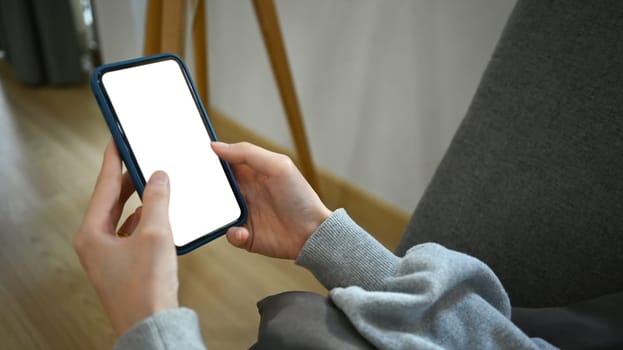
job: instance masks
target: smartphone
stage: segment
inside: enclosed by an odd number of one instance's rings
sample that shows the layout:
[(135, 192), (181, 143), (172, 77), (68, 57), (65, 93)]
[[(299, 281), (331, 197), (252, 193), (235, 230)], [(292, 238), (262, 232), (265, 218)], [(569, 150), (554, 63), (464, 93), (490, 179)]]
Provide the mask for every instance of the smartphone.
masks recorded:
[(242, 225), (245, 221), (247, 213), (245, 204), (229, 165), (218, 157), (211, 148), (210, 144), (217, 139), (207, 114), (197, 93), (187, 68), (180, 58), (172, 54), (161, 54), (99, 66), (92, 74), (91, 87), (118, 149), (140, 197), (146, 182), (155, 170), (165, 170), (170, 177), (170, 194), (169, 215), (174, 241), (178, 254), (185, 254), (224, 234), (229, 227)]

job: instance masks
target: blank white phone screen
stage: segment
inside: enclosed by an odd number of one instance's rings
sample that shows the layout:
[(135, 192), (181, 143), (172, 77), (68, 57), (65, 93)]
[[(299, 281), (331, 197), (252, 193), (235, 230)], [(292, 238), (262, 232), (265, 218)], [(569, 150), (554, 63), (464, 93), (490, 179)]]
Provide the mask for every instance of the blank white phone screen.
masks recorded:
[(165, 170), (169, 176), (171, 192), (169, 208), (170, 219), (175, 245), (183, 246), (207, 234), (234, 222), (241, 216), (241, 210), (223, 169), (217, 156), (210, 147), (211, 140), (180, 66), (175, 60), (170, 59), (103, 73), (102, 83), (145, 179), (147, 181), (155, 170)]

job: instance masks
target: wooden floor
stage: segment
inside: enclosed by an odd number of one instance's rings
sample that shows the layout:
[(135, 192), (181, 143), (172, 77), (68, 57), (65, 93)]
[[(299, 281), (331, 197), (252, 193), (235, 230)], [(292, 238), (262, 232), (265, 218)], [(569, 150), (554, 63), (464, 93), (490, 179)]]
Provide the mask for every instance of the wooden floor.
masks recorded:
[[(109, 138), (108, 132), (88, 87), (70, 88), (28, 88), (14, 82), (7, 66), (0, 63), (0, 332), (0, 349), (111, 349), (115, 337), (93, 290), (88, 283), (71, 246), (72, 237), (79, 224), (98, 172), (102, 152)], [(211, 349), (244, 349), (251, 345), (256, 337), (259, 319), (255, 303), (266, 296), (288, 290), (308, 290), (327, 293), (309, 273), (290, 262), (261, 257), (230, 247), (223, 238), (179, 259), (181, 304), (195, 309), (200, 316), (204, 338)]]

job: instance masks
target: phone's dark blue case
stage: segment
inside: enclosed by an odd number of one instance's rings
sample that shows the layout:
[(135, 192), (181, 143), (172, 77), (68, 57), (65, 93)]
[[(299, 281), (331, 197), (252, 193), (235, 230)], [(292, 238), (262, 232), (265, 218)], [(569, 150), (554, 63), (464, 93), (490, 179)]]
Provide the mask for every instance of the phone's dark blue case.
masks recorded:
[[(107, 95), (102, 85), (101, 78), (104, 73), (111, 71), (164, 60), (175, 60), (181, 67), (198, 109), (201, 115), (209, 135), (213, 141), (218, 141), (202, 102), (198, 95), (185, 63), (176, 54), (164, 53), (107, 64), (97, 67), (91, 75), (91, 88), (108, 126), (119, 153), (130, 175), (136, 190), (141, 198), (143, 193), (146, 182), (138, 167), (137, 162), (132, 152)], [(225, 234), (229, 227), (242, 225), (247, 219), (247, 208), (229, 165), (221, 159), (221, 163), (241, 209), (241, 215), (237, 220), (211, 233), (207, 233), (198, 239), (183, 246), (176, 246), (177, 255), (185, 254)]]

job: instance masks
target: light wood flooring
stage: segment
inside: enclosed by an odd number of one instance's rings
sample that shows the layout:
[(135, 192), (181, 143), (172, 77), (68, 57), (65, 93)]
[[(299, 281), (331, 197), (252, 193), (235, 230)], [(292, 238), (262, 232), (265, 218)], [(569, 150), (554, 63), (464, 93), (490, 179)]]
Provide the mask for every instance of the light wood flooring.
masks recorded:
[[(81, 268), (71, 245), (72, 238), (80, 222), (98, 171), (103, 150), (109, 138), (109, 134), (88, 87), (47, 88), (29, 88), (15, 82), (7, 65), (0, 61), (0, 349), (111, 349), (115, 337), (95, 294)], [(203, 335), (210, 349), (246, 349), (255, 341), (259, 320), (255, 303), (266, 296), (289, 290), (306, 290), (327, 293), (310, 273), (290, 262), (258, 256), (229, 246), (224, 238), (179, 259), (180, 293), (181, 304), (195, 309), (200, 316)], [(389, 246), (394, 246), (406, 219), (404, 214), (398, 213), (389, 234), (380, 240)], [(333, 204), (339, 204), (335, 184), (329, 194)], [(131, 209), (138, 205), (137, 198), (132, 198)]]
[[(102, 151), (110, 136), (88, 87), (54, 89), (23, 87), (13, 81), (7, 69), (3, 65), (0, 87), (0, 349), (111, 349), (115, 337), (93, 290), (88, 283), (71, 246), (72, 237), (79, 224), (98, 172)], [(180, 300), (183, 305), (194, 308), (201, 318), (203, 335), (211, 349), (244, 349), (251, 345), (256, 337), (259, 318), (254, 303), (266, 296), (288, 290), (309, 290), (326, 293), (308, 272), (290, 262), (262, 257), (233, 248), (222, 238), (180, 259)]]

